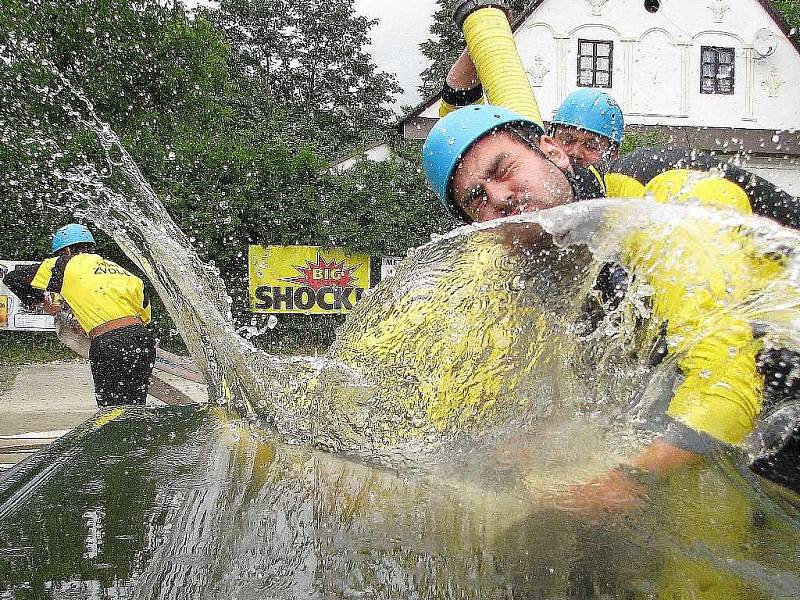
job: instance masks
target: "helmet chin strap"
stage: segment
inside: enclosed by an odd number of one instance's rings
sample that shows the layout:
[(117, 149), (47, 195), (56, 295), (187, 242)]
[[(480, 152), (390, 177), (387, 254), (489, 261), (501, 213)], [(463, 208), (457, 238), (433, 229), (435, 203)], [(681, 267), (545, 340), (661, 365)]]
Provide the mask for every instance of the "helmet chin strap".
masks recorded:
[(538, 145), (531, 140), (525, 140), (531, 148), (564, 174), (572, 189), (574, 201), (586, 200), (605, 197), (606, 193), (603, 183), (599, 180), (597, 175), (591, 170), (581, 166), (572, 158), (569, 158), (571, 169), (563, 169), (550, 157), (538, 147)]
[(575, 201), (586, 200), (605, 197), (606, 191), (603, 183), (599, 178), (597, 172), (578, 165), (574, 159), (570, 159), (572, 168), (572, 172), (568, 171), (563, 171), (571, 186), (575, 197)]

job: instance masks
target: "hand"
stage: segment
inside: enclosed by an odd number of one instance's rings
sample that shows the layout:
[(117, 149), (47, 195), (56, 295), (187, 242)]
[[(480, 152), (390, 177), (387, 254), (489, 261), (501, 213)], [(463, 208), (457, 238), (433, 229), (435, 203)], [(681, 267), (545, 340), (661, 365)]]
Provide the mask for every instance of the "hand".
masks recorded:
[(61, 310), (61, 304), (55, 299), (53, 295), (49, 293), (45, 293), (44, 298), (43, 304), (43, 308), (44, 312), (50, 315), (54, 316), (58, 314)]
[(556, 509), (568, 512), (592, 516), (604, 513), (614, 513), (628, 511), (643, 505), (648, 499), (645, 487), (628, 475), (617, 470), (613, 470), (585, 484), (570, 486), (565, 493), (552, 496), (548, 499)]

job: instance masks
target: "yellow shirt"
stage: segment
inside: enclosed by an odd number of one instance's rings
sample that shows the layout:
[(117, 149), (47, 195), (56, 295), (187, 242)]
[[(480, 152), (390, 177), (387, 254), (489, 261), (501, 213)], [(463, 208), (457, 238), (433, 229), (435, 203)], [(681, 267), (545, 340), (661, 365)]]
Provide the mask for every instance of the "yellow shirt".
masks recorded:
[[(738, 231), (710, 222), (683, 222), (672, 227), (667, 238), (663, 232), (642, 231), (629, 236), (623, 245), (623, 266), (644, 277), (653, 288), (653, 310), (658, 322), (665, 322), (670, 352), (679, 354), (678, 365), (684, 378), (666, 410), (668, 415), (693, 429), (730, 444), (740, 444), (752, 430), (762, 407), (763, 379), (757, 368), (756, 359), (763, 346), (753, 335), (749, 319), (741, 308), (746, 298), (767, 286), (783, 268), (777, 261), (757, 256), (748, 239)], [(637, 163), (638, 172), (620, 173), (612, 170), (604, 176), (608, 197), (649, 198), (661, 203), (697, 202), (702, 205), (752, 214), (751, 201), (744, 188), (725, 176), (723, 172), (678, 168), (661, 171), (662, 164), (647, 165), (645, 150)], [(652, 166), (660, 168), (647, 174)]]
[[(340, 336), (333, 350), (333, 356), (385, 382), (387, 409), (373, 411), (373, 415), (390, 415), (399, 405), (403, 418), (396, 417), (376, 426), (386, 428), (386, 440), (395, 441), (423, 435), (431, 429), (452, 431), (477, 427), (525, 409), (515, 391), (531, 370), (549, 369), (548, 362), (560, 359), (535, 353), (537, 339), (546, 339), (555, 325), (536, 310), (506, 311), (510, 296), (507, 287), (519, 270), (513, 266), (513, 252), (487, 235), (470, 240), (468, 250), (458, 257), (450, 279), (414, 288), (396, 298), (393, 313), (362, 310), (364, 335)], [(761, 408), (763, 381), (755, 362), (762, 343), (753, 337), (748, 317), (740, 312), (743, 300), (773, 279), (781, 266), (756, 256), (743, 234), (710, 222), (686, 222), (672, 226), (671, 237), (660, 231), (637, 232), (623, 243), (621, 265), (653, 287), (653, 318), (648, 325), (658, 330), (665, 322), (670, 352), (676, 356), (683, 378), (667, 410), (670, 417), (726, 443), (739, 444), (752, 429)], [(677, 202), (697, 198), (710, 205), (751, 212), (743, 189), (712, 173), (673, 170), (623, 195), (650, 196), (660, 202)], [(518, 346), (522, 340), (527, 340), (526, 350)]]
[[(548, 335), (549, 324), (535, 317), (541, 313), (534, 306), (508, 311), (514, 293), (508, 286), (516, 270), (513, 250), (499, 243), (494, 235), (483, 233), (468, 241), (464, 251), (446, 259), (450, 277), (416, 280), (413, 289), (405, 289), (393, 300), (390, 311), (370, 309), (371, 297), (363, 298), (357, 326), (339, 332), (331, 356), (381, 382), (380, 406), (371, 411), (376, 421), (372, 425), (375, 434), (392, 443), (437, 431), (453, 432), (485, 427), (506, 415), (520, 414), (529, 400), (512, 392), (531, 369), (543, 368), (537, 337)], [(337, 408), (348, 414), (355, 411), (355, 406), (341, 406), (348, 400), (340, 393)]]
[(80, 253), (67, 259), (63, 257), (56, 257), (45, 260), (38, 269), (31, 285), (35, 288), (58, 293), (65, 299), (83, 329), (87, 332), (106, 322), (125, 317), (138, 316), (145, 324), (150, 322), (151, 312), (149, 304), (145, 303), (143, 281), (113, 262), (91, 253)]

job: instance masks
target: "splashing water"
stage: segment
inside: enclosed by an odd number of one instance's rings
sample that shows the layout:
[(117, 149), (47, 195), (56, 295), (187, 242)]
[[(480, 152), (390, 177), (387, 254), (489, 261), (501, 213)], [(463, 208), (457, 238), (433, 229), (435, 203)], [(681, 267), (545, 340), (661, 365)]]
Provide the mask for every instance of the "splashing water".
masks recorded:
[[(606, 264), (624, 262), (627, 240), (644, 230), (663, 253), (660, 262), (691, 270), (692, 261), (703, 261), (674, 239), (737, 229), (750, 254), (766, 259), (779, 251), (784, 257), (780, 273), (709, 315), (692, 333), (698, 340), (713, 330), (718, 319), (735, 310), (782, 348), (798, 349), (797, 234), (763, 219), (716, 212), (698, 207), (663, 206), (645, 202), (607, 200), (582, 203), (455, 231), (411, 252), (396, 276), (366, 296), (349, 317), (325, 359), (271, 357), (237, 335), (229, 312), (229, 299), (218, 273), (201, 262), (111, 128), (98, 118), (87, 98), (59, 76), (81, 110), (72, 115), (98, 137), (112, 172), (102, 179), (91, 171), (64, 173), (72, 194), (86, 201), (87, 213), (148, 275), (168, 308), (198, 365), (207, 373), (214, 398), (289, 441), (391, 461), (426, 456), (434, 447), (450, 457), (455, 449), (500, 444), (510, 430), (518, 432), (553, 469), (530, 468), (540, 481), (565, 478), (567, 464), (601, 472), (643, 446), (653, 436), (652, 422), (664, 396), (672, 389), (679, 351), (654, 369), (648, 358), (658, 339), (658, 328), (650, 325), (648, 268), (629, 263), (633, 282), (623, 301), (608, 314), (598, 315), (595, 281)], [(568, 439), (596, 440), (596, 448), (555, 461), (553, 451), (562, 452)]]
[[(707, 336), (731, 311), (745, 316), (768, 344), (800, 351), (798, 235), (767, 220), (695, 208), (609, 200), (587, 202), (457, 230), (409, 253), (395, 276), (367, 294), (348, 317), (327, 357), (282, 359), (265, 354), (235, 334), (226, 290), (217, 272), (203, 265), (111, 128), (97, 118), (88, 100), (61, 78), (80, 109), (71, 114), (99, 138), (111, 172), (100, 173), (90, 168), (62, 173), (71, 194), (86, 201), (86, 212), (150, 278), (211, 385), (212, 398), (235, 409), (246, 420), (195, 424), (198, 417), (154, 416), (134, 411), (65, 454), (67, 459), (0, 484), (5, 535), (17, 565), (2, 577), (22, 590), (48, 569), (20, 548), (40, 524), (63, 514), (58, 469), (82, 482), (75, 502), (95, 530), (103, 519), (126, 522), (119, 539), (143, 539), (114, 564), (114, 578), (131, 585), (121, 597), (368, 597), (516, 597), (513, 593), (586, 597), (614, 590), (641, 595), (715, 589), (719, 597), (791, 597), (796, 583), (797, 519), (753, 480), (745, 482), (730, 456), (720, 456), (715, 470), (693, 470), (652, 490), (652, 510), (625, 522), (588, 523), (551, 511), (537, 512), (535, 499), (608, 470), (646, 445), (653, 437), (664, 397), (673, 390), (680, 348), (654, 367), (650, 357), (660, 341), (646, 265), (630, 262), (628, 292), (613, 309), (605, 305), (594, 284), (609, 263), (626, 263), (628, 239), (645, 230), (661, 252), (659, 262), (681, 273), (703, 261), (681, 241), (701, 230), (710, 239), (735, 229), (737, 244), (758, 264), (780, 256), (778, 268), (697, 324), (693, 337)], [(289, 441), (407, 468), (396, 474), (324, 453), (263, 442), (253, 422)], [(120, 471), (134, 479), (145, 498), (102, 499)], [(103, 537), (94, 536), (79, 581), (100, 579)], [(72, 537), (53, 543), (59, 556), (76, 556)], [(593, 589), (580, 588), (588, 572)], [(730, 272), (731, 280), (751, 273)]]

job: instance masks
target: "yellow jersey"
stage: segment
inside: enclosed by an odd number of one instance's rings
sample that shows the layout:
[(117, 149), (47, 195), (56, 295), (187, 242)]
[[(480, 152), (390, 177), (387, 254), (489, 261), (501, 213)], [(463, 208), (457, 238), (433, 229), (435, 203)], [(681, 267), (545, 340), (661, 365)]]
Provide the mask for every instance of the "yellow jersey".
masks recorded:
[(88, 253), (80, 253), (75, 255), (54, 257), (43, 261), (37, 271), (31, 284), (33, 288), (60, 294), (69, 305), (82, 328), (87, 332), (109, 321), (125, 317), (137, 316), (146, 324), (150, 322), (151, 312), (149, 303), (145, 300), (143, 281), (115, 263), (96, 254)]
[[(757, 356), (763, 348), (762, 342), (754, 337), (749, 319), (741, 307), (747, 297), (767, 287), (784, 270), (779, 259), (757, 255), (748, 239), (734, 228), (725, 228), (709, 222), (684, 222), (670, 230), (668, 247), (662, 243), (664, 236), (645, 231), (634, 233), (624, 242), (622, 262), (624, 267), (644, 276), (653, 288), (654, 325), (665, 324), (671, 352), (680, 356), (677, 362), (682, 378), (667, 409), (667, 415), (692, 429), (729, 444), (740, 444), (752, 430), (762, 407), (763, 377), (757, 369)], [(631, 198), (648, 198), (660, 203), (678, 203), (695, 202), (705, 206), (732, 210), (742, 214), (760, 213), (791, 226), (797, 226), (800, 202), (768, 182), (712, 156), (665, 148), (651, 148), (637, 151), (611, 164), (602, 177), (608, 197)]]

